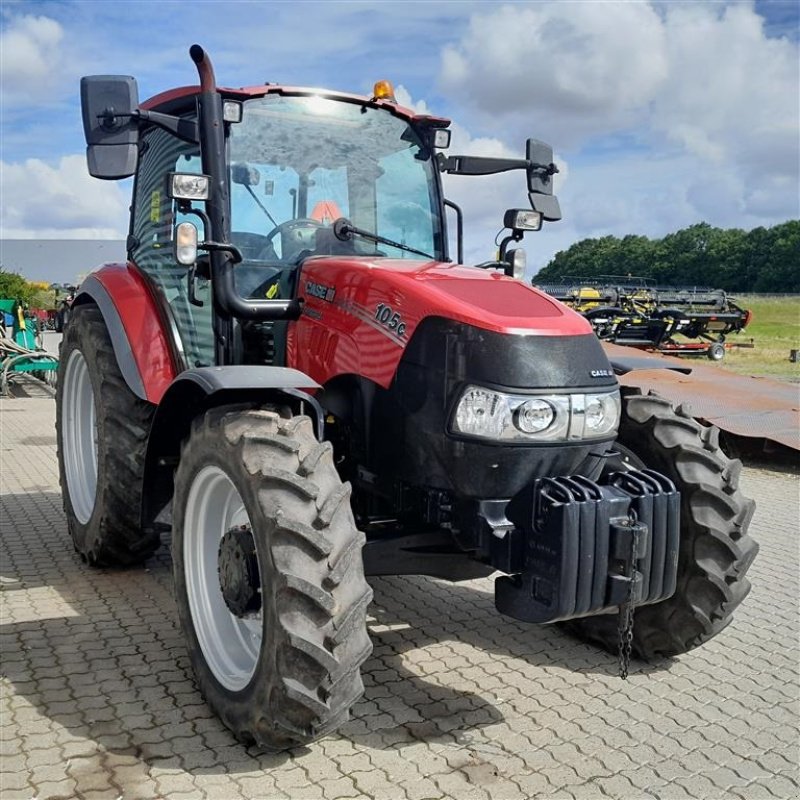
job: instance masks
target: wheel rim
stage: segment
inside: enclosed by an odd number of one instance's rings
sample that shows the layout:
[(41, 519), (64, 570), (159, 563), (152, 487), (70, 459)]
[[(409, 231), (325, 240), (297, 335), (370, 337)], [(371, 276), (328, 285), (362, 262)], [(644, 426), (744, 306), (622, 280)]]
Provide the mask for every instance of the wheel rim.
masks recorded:
[(263, 636), (261, 611), (244, 618), (237, 617), (229, 610), (221, 591), (218, 574), (218, 558), (220, 543), (225, 532), (236, 526), (249, 525), (249, 518), (240, 495), (233, 483), (223, 470), (215, 466), (206, 466), (198, 472), (193, 481), (188, 495), (184, 524), (183, 558), (189, 608), (199, 644), (208, 667), (221, 685), (232, 691), (241, 690), (249, 683), (256, 669)]
[(63, 399), (63, 421), (62, 440), (65, 471), (70, 503), (75, 516), (82, 525), (88, 523), (94, 509), (97, 486), (97, 437), (96, 410), (92, 385), (87, 364), (81, 352), (75, 349), (69, 356), (64, 378)]

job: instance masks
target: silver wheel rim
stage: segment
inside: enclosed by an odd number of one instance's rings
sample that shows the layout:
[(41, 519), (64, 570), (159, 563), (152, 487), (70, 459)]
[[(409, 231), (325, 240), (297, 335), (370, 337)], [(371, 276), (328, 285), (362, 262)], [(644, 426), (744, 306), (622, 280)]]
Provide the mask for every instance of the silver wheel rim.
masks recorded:
[(97, 487), (97, 432), (95, 403), (92, 385), (87, 364), (81, 352), (75, 349), (69, 356), (64, 377), (62, 438), (64, 464), (70, 503), (75, 516), (82, 525), (88, 523), (94, 509)]
[(240, 495), (233, 483), (223, 470), (215, 466), (206, 466), (196, 473), (187, 498), (183, 535), (183, 557), (188, 602), (193, 624), (205, 661), (218, 682), (228, 690), (239, 691), (247, 685), (255, 672), (262, 641), (262, 611), (244, 618), (235, 617), (227, 607), (219, 584), (218, 557), (220, 542), (225, 532), (236, 526), (249, 525), (249, 518)]

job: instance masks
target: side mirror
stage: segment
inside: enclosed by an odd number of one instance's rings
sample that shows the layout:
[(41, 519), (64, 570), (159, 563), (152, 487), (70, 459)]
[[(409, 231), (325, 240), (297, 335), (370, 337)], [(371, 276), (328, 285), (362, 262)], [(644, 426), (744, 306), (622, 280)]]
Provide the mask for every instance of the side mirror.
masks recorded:
[(527, 177), (530, 204), (533, 210), (540, 213), (542, 218), (546, 221), (556, 221), (561, 219), (561, 210), (557, 199), (553, 194), (553, 175), (559, 172), (553, 160), (553, 152), (552, 147), (543, 142), (532, 138), (527, 140), (526, 147), (526, 157), (528, 162)]
[(135, 173), (138, 154), (138, 91), (135, 79), (128, 76), (88, 76), (81, 79), (81, 100), (84, 131), (87, 144), (87, 163), (90, 174), (94, 177), (107, 180), (115, 180), (129, 177)]
[(237, 163), (231, 165), (231, 179), (233, 183), (249, 187), (256, 186), (259, 184), (261, 176), (259, 170), (246, 163)]
[(529, 192), (552, 195), (553, 191), (552, 175), (559, 171), (553, 162), (553, 152), (552, 147), (536, 139), (528, 139), (526, 145), (526, 159), (530, 162), (527, 170), (528, 188)]
[(559, 221), (562, 217), (559, 201), (556, 196), (534, 193), (529, 193), (529, 200), (532, 208), (541, 215), (542, 219), (549, 221)]

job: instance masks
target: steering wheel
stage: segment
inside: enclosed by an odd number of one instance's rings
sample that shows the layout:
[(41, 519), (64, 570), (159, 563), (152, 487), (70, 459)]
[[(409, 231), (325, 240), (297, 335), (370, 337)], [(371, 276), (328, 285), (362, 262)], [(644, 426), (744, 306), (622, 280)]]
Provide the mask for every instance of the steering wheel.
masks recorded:
[(318, 221), (310, 218), (299, 218), (280, 223), (266, 235), (266, 239), (270, 244), (276, 235), (281, 234), (281, 260), (286, 261), (290, 256), (299, 252), (304, 249), (310, 249), (311, 241), (311, 231), (315, 231), (326, 226)]

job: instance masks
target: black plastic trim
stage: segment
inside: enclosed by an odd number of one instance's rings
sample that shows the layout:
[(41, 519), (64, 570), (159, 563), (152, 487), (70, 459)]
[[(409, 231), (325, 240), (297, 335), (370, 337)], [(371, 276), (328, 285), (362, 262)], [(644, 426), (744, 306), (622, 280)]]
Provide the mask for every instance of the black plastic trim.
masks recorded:
[(687, 366), (683, 366), (666, 363), (662, 359), (645, 356), (633, 356), (627, 357), (609, 356), (609, 361), (616, 375), (623, 375), (630, 372), (656, 369), (676, 371), (685, 374), (691, 374), (692, 368)]
[(111, 339), (116, 359), (121, 372), (129, 389), (140, 399), (147, 400), (144, 384), (135, 361), (121, 318), (111, 297), (104, 285), (95, 277), (90, 275), (81, 284), (79, 293), (73, 303), (77, 305), (87, 302), (81, 298), (88, 297), (96, 304), (101, 312)]

